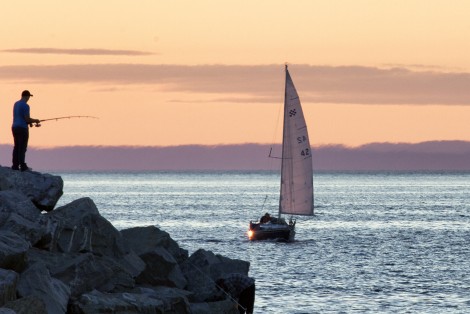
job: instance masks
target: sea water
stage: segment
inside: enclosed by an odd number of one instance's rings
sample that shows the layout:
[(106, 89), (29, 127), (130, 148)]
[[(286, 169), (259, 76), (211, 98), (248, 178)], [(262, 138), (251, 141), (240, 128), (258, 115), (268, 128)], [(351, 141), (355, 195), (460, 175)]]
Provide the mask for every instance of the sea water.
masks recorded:
[(256, 279), (255, 313), (470, 313), (470, 173), (322, 173), (314, 175), (315, 217), (297, 217), (296, 240), (291, 243), (271, 241), (249, 242), (246, 235), (249, 221), (256, 220), (266, 212), (277, 213), (280, 175), (270, 172), (198, 172), (88, 173), (56, 173), (64, 179), (64, 194), (57, 206), (63, 205), (82, 197), (92, 198), (103, 216), (119, 229), (141, 226), (154, 225), (170, 234), (173, 239), (191, 254), (200, 248), (235, 259), (250, 261), (250, 275)]

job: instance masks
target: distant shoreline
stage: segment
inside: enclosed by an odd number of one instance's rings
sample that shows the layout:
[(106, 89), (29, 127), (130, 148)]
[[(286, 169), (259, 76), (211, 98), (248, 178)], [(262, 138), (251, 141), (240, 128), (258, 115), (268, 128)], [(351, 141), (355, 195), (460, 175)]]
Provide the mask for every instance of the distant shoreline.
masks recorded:
[[(29, 147), (27, 155), (28, 164), (35, 170), (61, 172), (86, 171), (121, 172), (150, 171), (278, 171), (280, 160), (267, 157), (272, 146), (274, 157), (280, 150), (280, 145), (252, 144), (242, 144), (238, 145), (224, 145), (214, 146), (190, 145), (166, 147), (96, 146), (72, 146), (48, 148)], [(339, 145), (313, 147), (313, 166), (315, 172), (424, 172), (461, 172), (470, 171), (470, 142), (462, 141), (430, 141), (415, 144), (403, 143), (374, 143), (352, 148)], [(10, 164), (11, 145), (0, 145), (0, 164), (6, 166)]]

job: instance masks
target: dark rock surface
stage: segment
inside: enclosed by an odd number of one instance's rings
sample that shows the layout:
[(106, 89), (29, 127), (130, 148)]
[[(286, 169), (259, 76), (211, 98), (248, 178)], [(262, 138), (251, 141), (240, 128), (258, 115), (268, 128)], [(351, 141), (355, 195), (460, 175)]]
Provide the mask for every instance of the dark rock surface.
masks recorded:
[(227, 273), (237, 272), (248, 274), (249, 262), (231, 259), (201, 249), (189, 256), (187, 250), (183, 249), (164, 231), (154, 226), (137, 227), (119, 231), (99, 213), (93, 200), (87, 197), (79, 199), (59, 208), (54, 208), (63, 193), (63, 182), (61, 177), (35, 172), (21, 172), (0, 166), (0, 313), (215, 313), (238, 313), (235, 302), (216, 292), (214, 280)]

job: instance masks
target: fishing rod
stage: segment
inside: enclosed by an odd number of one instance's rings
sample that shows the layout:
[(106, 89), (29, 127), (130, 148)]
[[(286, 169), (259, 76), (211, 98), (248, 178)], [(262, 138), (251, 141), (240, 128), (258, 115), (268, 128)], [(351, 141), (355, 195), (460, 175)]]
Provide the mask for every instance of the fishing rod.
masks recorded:
[(69, 116), (57, 117), (45, 119), (41, 119), (38, 123), (30, 124), (30, 127), (36, 126), (34, 127), (40, 127), (41, 125), (40, 123), (42, 122), (55, 120), (56, 121), (62, 119), (80, 118), (88, 118), (99, 119), (98, 117), (92, 116), (75, 115), (73, 116)]

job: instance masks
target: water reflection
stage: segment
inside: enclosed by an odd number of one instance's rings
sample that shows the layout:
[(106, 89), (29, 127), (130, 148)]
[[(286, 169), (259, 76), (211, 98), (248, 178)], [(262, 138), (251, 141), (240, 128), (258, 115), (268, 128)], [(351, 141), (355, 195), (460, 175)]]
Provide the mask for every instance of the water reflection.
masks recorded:
[[(316, 216), (312, 218), (298, 217), (296, 241), (291, 244), (273, 241), (249, 242), (245, 233), (250, 219), (256, 219), (266, 211), (275, 212), (278, 206), (279, 178), (277, 174), (264, 172), (242, 173), (164, 173), (105, 174), (62, 174), (65, 184), (65, 193), (60, 203), (65, 204), (79, 197), (88, 196), (94, 200), (100, 212), (119, 229), (142, 225), (156, 225), (166, 231), (184, 248), (192, 252), (200, 247), (228, 257), (251, 261), (250, 274), (257, 279), (256, 313), (392, 313), (396, 312), (425, 313), (464, 313), (470, 305), (470, 253), (468, 243), (470, 239), (470, 174), (339, 174), (315, 174), (315, 192)], [(265, 207), (261, 207), (267, 195)]]

